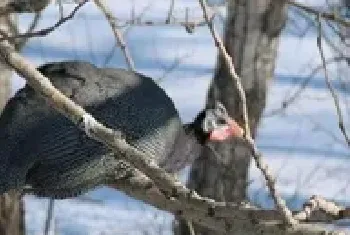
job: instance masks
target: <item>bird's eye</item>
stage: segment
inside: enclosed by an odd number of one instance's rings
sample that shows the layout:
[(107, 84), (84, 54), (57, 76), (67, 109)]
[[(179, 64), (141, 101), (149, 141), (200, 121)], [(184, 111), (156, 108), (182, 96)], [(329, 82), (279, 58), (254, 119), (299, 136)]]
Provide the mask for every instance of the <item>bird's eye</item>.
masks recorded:
[(203, 124), (203, 128), (204, 132), (210, 132), (217, 127), (217, 123), (214, 115), (212, 114), (214, 113), (208, 112), (204, 120)]
[(220, 102), (216, 102), (215, 108), (215, 112), (214, 110), (216, 116), (219, 117), (227, 117), (228, 115), (227, 111), (224, 105)]
[(217, 119), (217, 124), (219, 125), (223, 125), (227, 124), (225, 119), (221, 118)]

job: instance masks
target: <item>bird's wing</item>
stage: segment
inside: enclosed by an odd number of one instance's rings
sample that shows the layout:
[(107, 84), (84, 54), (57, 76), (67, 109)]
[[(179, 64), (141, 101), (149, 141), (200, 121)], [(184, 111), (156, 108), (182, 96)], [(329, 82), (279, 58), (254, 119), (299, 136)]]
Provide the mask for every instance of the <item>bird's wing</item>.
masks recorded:
[[(121, 176), (125, 174), (126, 163), (115, 159), (103, 145), (85, 137), (84, 133), (76, 127), (67, 119), (48, 106), (42, 98), (27, 86), (12, 98), (0, 118), (0, 146), (6, 146), (0, 149), (0, 192), (6, 188), (1, 186), (7, 182), (21, 185), (23, 180), (18, 182), (18, 178), (23, 179), (46, 194), (59, 195), (58, 191), (63, 191), (60, 195), (75, 194), (103, 183), (110, 178)], [(39, 70), (51, 79), (54, 85), (66, 95), (85, 108), (98, 120), (110, 127), (123, 132), (128, 142), (135, 147), (154, 157), (158, 162), (167, 157), (171, 151), (178, 129), (181, 124), (176, 110), (170, 98), (149, 78), (122, 70), (112, 69), (101, 70), (87, 63), (75, 62), (64, 62), (44, 66)], [(9, 178), (3, 175), (15, 175)], [(43, 191), (49, 188), (53, 191)]]

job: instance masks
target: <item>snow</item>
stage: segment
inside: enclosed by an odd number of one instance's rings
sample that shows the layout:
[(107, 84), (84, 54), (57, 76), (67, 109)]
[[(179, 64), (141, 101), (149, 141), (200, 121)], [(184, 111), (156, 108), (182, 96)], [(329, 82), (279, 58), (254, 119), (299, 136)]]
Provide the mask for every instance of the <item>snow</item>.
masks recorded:
[[(286, 31), (281, 38), (276, 69), (276, 77), (271, 83), (265, 117), (260, 126), (257, 142), (273, 172), (277, 175), (277, 185), (282, 195), (293, 208), (299, 208), (304, 200), (314, 194), (321, 195), (344, 204), (348, 204), (350, 177), (348, 170), (350, 166), (350, 153), (339, 130), (333, 101), (325, 84), (322, 70), (313, 77), (298, 99), (286, 110), (271, 117), (267, 115), (270, 111), (280, 107), (282, 102), (293, 94), (310, 73), (320, 62), (315, 33), (311, 31), (301, 38)], [(190, 121), (205, 104), (206, 92), (215, 67), (216, 49), (206, 27), (197, 28), (194, 34), (187, 34), (184, 28), (175, 26), (162, 26), (146, 27), (134, 26), (126, 30), (126, 40), (136, 65), (137, 70), (156, 79), (174, 101), (184, 121)], [(172, 218), (169, 214), (160, 212), (151, 207), (127, 197), (121, 193), (107, 188), (102, 188), (75, 199), (55, 201), (54, 226), (51, 228), (61, 234), (171, 234)], [(123, 57), (118, 47), (108, 61), (108, 57), (115, 45), (113, 34), (99, 11), (90, 3), (81, 10), (76, 17), (45, 38), (36, 38), (30, 40), (23, 53), (37, 65), (47, 62), (73, 59), (86, 60), (101, 66), (118, 67), (126, 67)], [(151, 1), (135, 0), (118, 4), (114, 1), (107, 1), (118, 17), (124, 20), (130, 18), (131, 6), (134, 1), (136, 15), (145, 11), (144, 19), (164, 20), (169, 7), (170, 1), (155, 0)], [(41, 234), (44, 224), (48, 199), (25, 196), (27, 234)], [(273, 207), (260, 173), (252, 163), (250, 175), (249, 197), (253, 202), (266, 207)], [(338, 90), (345, 121), (349, 131), (349, 93), (347, 89), (341, 91), (341, 75), (349, 75), (349, 67), (330, 65), (329, 69), (332, 80)], [(184, 8), (189, 7), (192, 17), (200, 17), (201, 13), (197, 1), (176, 0), (174, 15), (184, 18)], [(39, 28), (50, 26), (58, 20), (57, 6), (51, 5), (44, 13)], [(21, 30), (24, 31), (32, 18), (32, 14), (25, 14), (20, 17)], [(13, 93), (25, 83), (20, 77), (14, 76)], [(324, 44), (324, 49), (327, 57), (332, 56), (331, 49)], [(68, 3), (64, 5), (66, 14), (75, 6)], [(319, 7), (322, 1), (308, 0), (307, 2)]]

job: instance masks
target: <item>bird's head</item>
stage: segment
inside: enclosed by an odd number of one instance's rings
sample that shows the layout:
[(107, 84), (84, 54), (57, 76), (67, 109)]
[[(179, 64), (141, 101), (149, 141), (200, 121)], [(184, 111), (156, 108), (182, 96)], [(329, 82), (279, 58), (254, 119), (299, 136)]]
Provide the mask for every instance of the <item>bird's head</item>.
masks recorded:
[(205, 112), (205, 117), (202, 123), (203, 132), (208, 134), (208, 139), (212, 141), (223, 141), (232, 137), (243, 137), (243, 129), (237, 124), (235, 120), (230, 117), (224, 105), (220, 102), (216, 102), (214, 109), (207, 109)]
[(194, 130), (195, 134), (201, 143), (204, 143), (208, 141), (215, 141), (220, 142), (229, 139), (233, 137), (243, 137), (243, 129), (237, 124), (235, 120), (230, 117), (224, 105), (220, 102), (216, 102), (215, 107), (206, 109), (199, 113), (192, 124), (190, 124)]

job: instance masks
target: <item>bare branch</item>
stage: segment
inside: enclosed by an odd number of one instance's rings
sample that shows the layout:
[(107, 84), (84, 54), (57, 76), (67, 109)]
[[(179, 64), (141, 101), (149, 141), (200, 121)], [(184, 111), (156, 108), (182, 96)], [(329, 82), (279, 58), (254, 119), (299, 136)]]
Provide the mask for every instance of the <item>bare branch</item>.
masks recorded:
[(175, 0), (170, 0), (171, 2), (170, 1), (170, 6), (168, 12), (167, 17), (165, 21), (166, 24), (168, 24), (172, 21), (171, 20), (173, 13), (175, 4)]
[(338, 16), (337, 14), (333, 13), (321, 12), (311, 7), (298, 2), (296, 2), (293, 0), (287, 0), (287, 3), (293, 6), (301, 9), (307, 12), (323, 18), (329, 20), (336, 22), (344, 26), (349, 27), (350, 27), (350, 21)]
[[(278, 114), (284, 111), (285, 110), (297, 100), (305, 89), (311, 80), (319, 71), (319, 70), (323, 69), (323, 65), (319, 65), (313, 69), (312, 70), (301, 83), (296, 91), (291, 95), (287, 98), (287, 96), (282, 102), (281, 107), (271, 110), (264, 115), (264, 117), (270, 117)], [(341, 61), (347, 59), (343, 56), (336, 56), (336, 57), (328, 59), (325, 64), (329, 64)]]
[(0, 14), (1, 16), (6, 15), (13, 13), (34, 12), (38, 12), (44, 9), (50, 2), (50, 0), (1, 0), (0, 3)]
[[(32, 33), (37, 26), (41, 17), (41, 13), (40, 12), (36, 12), (33, 20), (26, 32), (25, 34), (29, 34)], [(28, 39), (29, 38), (20, 38), (22, 39), (18, 39), (18, 41), (16, 43), (16, 47), (19, 52), (24, 46), (27, 43)]]
[(185, 204), (181, 202), (176, 198), (168, 198), (163, 195), (155, 185), (151, 186), (153, 181), (137, 170), (127, 179), (118, 180), (115, 185), (115, 188), (122, 190), (130, 196), (148, 203), (159, 209), (171, 212), (176, 215), (184, 218), (189, 221), (191, 221), (214, 230), (228, 233), (241, 234), (271, 234), (276, 235), (299, 234), (342, 234), (337, 231), (332, 231), (322, 228), (322, 224), (304, 223), (298, 224), (290, 228), (286, 228), (279, 222), (282, 218), (277, 211), (269, 210), (260, 210), (243, 203), (242, 204), (213, 202), (212, 207), (208, 207), (206, 211), (199, 210), (195, 204)]
[(236, 72), (234, 65), (230, 56), (227, 52), (223, 43), (215, 29), (213, 24), (208, 15), (208, 12), (206, 4), (204, 0), (199, 0), (200, 4), (202, 8), (204, 17), (207, 23), (215, 43), (218, 48), (220, 53), (224, 59), (230, 75), (236, 86), (242, 105), (243, 116), (244, 122), (244, 138), (247, 142), (252, 151), (252, 154), (257, 166), (261, 171), (267, 183), (270, 192), (274, 200), (276, 206), (280, 212), (283, 216), (284, 221), (289, 225), (293, 225), (297, 223), (297, 222), (293, 217), (291, 212), (286, 205), (285, 201), (281, 198), (275, 186), (275, 181), (272, 175), (269, 171), (267, 164), (263, 163), (262, 154), (258, 150), (251, 136), (250, 131), (248, 115), (246, 99), (244, 90), (240, 78)]
[(350, 140), (348, 135), (346, 131), (346, 127), (345, 126), (341, 109), (338, 96), (334, 88), (331, 83), (328, 73), (326, 65), (326, 61), (322, 46), (322, 25), (320, 17), (318, 17), (318, 27), (317, 44), (321, 58), (323, 66), (325, 77), (326, 83), (329, 90), (332, 96), (335, 105), (338, 118), (338, 123), (340, 130), (344, 136), (345, 140), (350, 148)]
[(14, 40), (20, 38), (42, 37), (43, 37), (49, 34), (55, 30), (63, 24), (69, 20), (73, 18), (80, 8), (88, 2), (90, 0), (82, 0), (73, 10), (69, 15), (63, 18), (62, 18), (54, 24), (54, 25), (44, 29), (38, 31), (23, 33), (25, 34), (19, 34), (14, 36), (10, 36), (5, 33), (1, 32), (0, 33), (2, 37), (0, 37), (0, 42), (6, 40)]
[[(147, 11), (151, 6), (151, 4), (148, 4), (142, 9), (141, 13), (140, 13), (136, 16), (135, 17), (134, 6), (132, 8), (132, 16), (130, 21), (130, 25), (126, 25), (128, 26), (123, 32), (123, 37), (126, 37), (131, 28), (132, 25), (141, 20), (141, 19)], [(113, 46), (109, 53), (107, 55), (104, 61), (104, 66), (106, 66), (110, 61), (113, 57), (117, 47)], [(118, 28), (121, 28), (127, 26), (125, 25), (121, 26), (118, 26)]]
[(304, 204), (304, 209), (298, 213), (294, 215), (294, 218), (300, 221), (304, 221), (310, 219), (313, 212), (319, 210), (333, 217), (340, 217), (341, 211), (344, 209), (338, 206), (333, 202), (328, 201), (323, 198), (319, 196), (312, 196), (309, 201)]
[(61, 18), (65, 17), (64, 16), (64, 9), (63, 5), (62, 0), (58, 0), (58, 5), (60, 17)]
[(46, 235), (50, 234), (49, 233), (52, 221), (54, 208), (54, 199), (50, 198), (49, 200), (47, 212), (45, 223), (44, 232), (43, 234)]
[[(329, 36), (329, 32), (322, 32), (322, 35), (325, 42), (337, 53), (341, 56), (343, 56), (346, 60), (346, 54), (345, 56), (343, 50), (338, 47), (334, 42), (334, 38), (330, 37)], [(301, 16), (304, 20), (308, 22), (308, 27), (314, 26), (317, 30), (318, 24), (318, 23), (313, 16), (307, 12), (302, 10), (303, 9), (296, 8), (297, 11), (294, 11), (300, 16)], [(345, 36), (339, 31), (334, 27), (333, 23), (335, 22), (326, 21), (327, 25), (332, 31), (333, 33), (339, 37), (342, 43), (346, 44), (345, 40)]]
[(212, 17), (210, 17), (208, 11), (209, 13), (208, 8), (204, 0), (199, 0), (200, 3), (203, 11), (203, 15), (206, 22), (209, 28), (211, 34), (214, 40), (216, 47), (218, 47), (219, 51), (219, 52), (224, 58), (224, 60), (229, 71), (229, 74), (236, 85), (236, 88), (238, 91), (239, 98), (241, 99), (242, 103), (241, 107), (243, 112), (244, 127), (245, 135), (250, 135), (250, 129), (248, 115), (246, 99), (245, 92), (241, 83), (238, 75), (235, 70), (235, 68), (233, 64), (232, 59), (229, 54), (228, 54), (222, 41), (219, 35), (215, 29), (213, 24), (212, 21)]
[(134, 22), (127, 20), (129, 21), (123, 21), (121, 22), (125, 22), (118, 27), (121, 28), (129, 26), (172, 26), (181, 26), (185, 27), (187, 25), (191, 25), (194, 27), (202, 27), (206, 25), (206, 22), (204, 21), (194, 19), (192, 20), (188, 20), (185, 19), (174, 22), (167, 23), (163, 21), (144, 20), (144, 21), (139, 20)]
[(133, 12), (134, 12), (132, 17), (130, 21), (125, 22), (120, 28), (123, 27), (128, 27), (124, 30), (123, 35), (125, 37), (127, 36), (129, 32), (132, 27), (131, 26), (135, 25), (142, 26), (142, 19), (147, 12), (153, 5), (154, 4), (150, 3), (143, 7), (143, 8), (137, 16), (135, 15), (134, 8), (134, 4), (133, 7)]
[(123, 53), (127, 64), (130, 71), (136, 71), (135, 66), (130, 53), (123, 38), (122, 34), (119, 29), (117, 24), (116, 19), (113, 15), (112, 11), (107, 7), (103, 0), (94, 0), (95, 3), (100, 9), (104, 14), (111, 27), (116, 39), (116, 41)]

